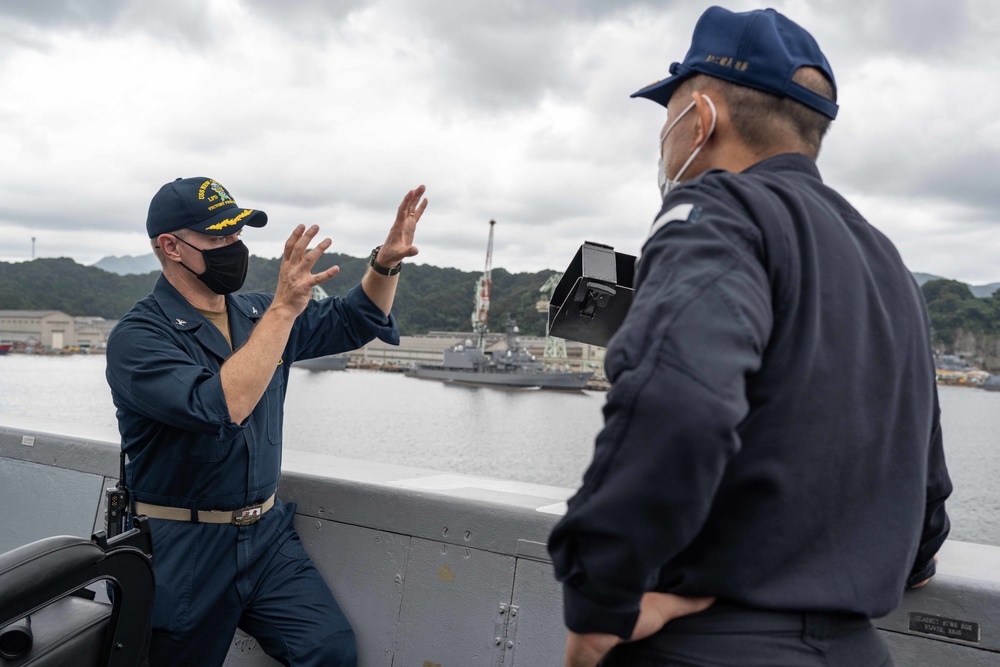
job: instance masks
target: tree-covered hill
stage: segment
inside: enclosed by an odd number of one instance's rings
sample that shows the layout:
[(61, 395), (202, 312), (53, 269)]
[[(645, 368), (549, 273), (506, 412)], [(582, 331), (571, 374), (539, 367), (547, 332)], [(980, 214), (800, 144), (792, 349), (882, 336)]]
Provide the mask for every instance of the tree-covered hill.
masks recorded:
[[(1000, 282), (981, 285), (967, 285), (972, 294), (977, 297), (988, 297), (992, 295), (1000, 289)], [(941, 280), (949, 280), (936, 275), (917, 272), (913, 272), (913, 276), (917, 280), (918, 284), (922, 286), (927, 282)]]
[(123, 276), (79, 264), (68, 258), (51, 258), (19, 263), (0, 263), (0, 310), (14, 309), (35, 310), (59, 310), (75, 316), (96, 315), (110, 319), (118, 319), (139, 299), (150, 292), (159, 273)]
[(940, 279), (927, 282), (921, 288), (927, 305), (935, 340), (949, 345), (959, 331), (981, 335), (1000, 335), (1000, 290), (987, 298), (975, 297), (968, 284), (946, 279)]
[[(59, 310), (75, 316), (95, 315), (117, 320), (138, 300), (151, 290), (159, 273), (120, 275), (78, 264), (67, 257), (19, 263), (0, 263), (0, 309)], [(401, 331), (406, 334), (420, 334), (435, 330), (470, 331), (477, 272), (408, 263), (403, 269), (394, 308)], [(956, 336), (976, 335), (981, 339), (1000, 336), (1000, 291), (987, 298), (976, 297), (968, 285), (957, 281), (938, 279), (924, 282), (921, 288), (926, 299), (936, 342), (949, 350), (956, 345)], [(514, 273), (498, 268), (493, 271), (493, 291), (491, 307), (492, 330), (500, 330), (508, 312), (514, 317), (525, 335), (544, 335), (544, 316), (535, 310), (540, 288), (552, 272)], [(366, 267), (366, 259), (331, 253), (320, 259), (317, 271), (338, 263), (341, 273), (322, 286), (328, 293), (342, 296), (359, 281)], [(280, 260), (252, 257), (244, 291), (273, 293), (280, 264)]]
[(969, 286), (957, 281), (942, 279), (925, 283), (922, 287), (930, 318), (935, 348), (940, 352), (960, 355), (975, 366), (992, 373), (1000, 373), (1000, 292), (994, 292), (990, 297), (978, 298)]
[[(58, 258), (19, 263), (0, 263), (0, 309), (60, 310), (74, 316), (94, 315), (117, 320), (139, 299), (149, 293), (159, 273), (139, 275), (117, 275), (98, 268), (81, 265), (68, 258)], [(403, 270), (393, 311), (403, 334), (419, 334), (434, 330), (471, 331), (470, 318), (474, 303), (474, 292), (479, 273), (424, 265), (406, 264)], [(508, 312), (514, 317), (525, 335), (544, 335), (544, 316), (534, 311), (540, 288), (552, 272), (522, 273), (512, 274), (503, 269), (494, 269), (491, 314), (494, 330), (500, 330)], [(333, 253), (322, 257), (315, 270), (321, 270), (338, 263), (341, 273), (322, 286), (328, 293), (342, 296), (359, 281), (366, 267), (366, 259)], [(280, 261), (252, 256), (244, 291), (272, 293), (276, 283)]]

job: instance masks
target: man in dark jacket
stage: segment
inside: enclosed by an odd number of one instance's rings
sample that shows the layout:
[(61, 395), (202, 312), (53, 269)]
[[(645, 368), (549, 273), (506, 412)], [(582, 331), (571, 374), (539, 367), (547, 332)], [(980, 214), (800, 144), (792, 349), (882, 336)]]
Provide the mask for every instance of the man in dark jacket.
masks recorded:
[(357, 662), (353, 630), (327, 585), (307, 555), (292, 524), (295, 507), (275, 497), (281, 469), (283, 407), (290, 367), (294, 361), (356, 349), (375, 337), (398, 345), (398, 332), (391, 311), (402, 260), (416, 254), (413, 232), (427, 204), (422, 186), (406, 194), (384, 244), (373, 249), (365, 276), (344, 298), (310, 299), (312, 288), (337, 274), (337, 266), (314, 274), (312, 268), (331, 243), (328, 237), (310, 248), (320, 228), (298, 224), (285, 245), (275, 294), (237, 294), (247, 274), (248, 250), (239, 237), (244, 226), (261, 227), (268, 221), (264, 212), (240, 207), (219, 183), (209, 178), (186, 178), (164, 185), (151, 202), (145, 227), (163, 271), (151, 294), (136, 304), (112, 331), (107, 348), (107, 377), (117, 411), (123, 450), (129, 457), (126, 476), (136, 513), (151, 517), (156, 582), (150, 660), (153, 665), (222, 665), (237, 626), (253, 636), (267, 653), (285, 664), (353, 667)]
[(906, 585), (921, 585), (934, 574), (934, 556), (950, 529), (943, 503), (952, 489), (944, 462), (928, 322), (921, 293), (892, 244), (822, 180), (815, 164), (822, 138), (838, 109), (833, 71), (811, 35), (773, 9), (736, 14), (713, 6), (700, 18), (686, 59), (670, 67), (671, 76), (634, 94), (666, 105), (669, 117), (660, 135), (662, 204), (637, 262), (635, 303), (608, 349), (606, 365), (612, 384), (592, 465), (549, 541), (557, 576), (564, 586), (568, 665), (619, 665), (891, 665), (887, 647), (868, 620), (896, 608)]

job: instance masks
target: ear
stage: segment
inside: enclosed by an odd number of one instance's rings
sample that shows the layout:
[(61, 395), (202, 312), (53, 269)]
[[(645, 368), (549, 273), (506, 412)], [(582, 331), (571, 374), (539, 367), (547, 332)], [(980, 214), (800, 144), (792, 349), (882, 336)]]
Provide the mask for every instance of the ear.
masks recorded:
[(718, 116), (717, 101), (720, 95), (715, 93), (715, 99), (713, 99), (701, 91), (695, 91), (692, 95), (695, 102), (695, 107), (694, 111), (698, 118), (698, 122), (695, 133), (695, 146), (699, 146), (705, 143), (715, 131), (718, 120)]
[(171, 261), (178, 262), (182, 261), (180, 256), (178, 247), (179, 243), (173, 235), (167, 234), (162, 234), (157, 237), (157, 244), (165, 257)]

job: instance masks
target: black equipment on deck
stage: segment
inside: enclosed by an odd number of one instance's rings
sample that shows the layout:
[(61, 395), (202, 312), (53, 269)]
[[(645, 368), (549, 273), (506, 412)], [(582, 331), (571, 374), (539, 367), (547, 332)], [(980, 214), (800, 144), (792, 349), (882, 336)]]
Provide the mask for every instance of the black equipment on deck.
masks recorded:
[(635, 256), (614, 252), (613, 247), (586, 241), (579, 249), (553, 293), (549, 306), (549, 335), (585, 343), (606, 347), (609, 340), (619, 328), (631, 305), (634, 291)]
[[(151, 536), (147, 517), (135, 518), (133, 528), (111, 539), (102, 530), (88, 539), (69, 536), (58, 536), (42, 539), (0, 555), (0, 638), (0, 645), (12, 651), (0, 658), (2, 667), (59, 665), (132, 667), (143, 662), (147, 653), (154, 591)], [(95, 602), (84, 587), (106, 581), (113, 590), (113, 604)]]

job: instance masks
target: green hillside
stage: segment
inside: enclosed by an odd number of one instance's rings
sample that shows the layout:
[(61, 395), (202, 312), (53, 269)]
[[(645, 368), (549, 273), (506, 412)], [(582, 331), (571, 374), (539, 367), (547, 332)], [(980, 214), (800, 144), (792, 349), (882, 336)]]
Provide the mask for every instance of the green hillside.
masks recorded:
[(953, 342), (956, 334), (960, 332), (993, 336), (1000, 334), (1000, 290), (987, 298), (976, 297), (968, 285), (959, 281), (940, 279), (924, 283), (921, 288), (927, 303), (935, 340), (944, 343), (949, 344)]
[[(118, 319), (138, 300), (151, 290), (159, 273), (119, 275), (94, 267), (82, 266), (67, 257), (19, 263), (0, 263), (0, 309), (60, 310), (74, 316), (96, 315), (109, 319)], [(408, 264), (404, 267), (394, 308), (401, 332), (412, 335), (436, 330), (469, 331), (477, 272), (423, 265)], [(957, 281), (938, 279), (923, 282), (922, 290), (928, 304), (935, 340), (950, 346), (959, 332), (990, 336), (1000, 335), (1000, 291), (987, 298), (977, 298), (968, 285)], [(526, 335), (544, 335), (544, 316), (534, 311), (540, 288), (552, 272), (512, 273), (498, 267), (493, 272), (493, 294), (491, 313), (494, 330), (500, 330), (508, 312), (512, 315)], [(367, 260), (334, 253), (321, 258), (316, 270), (322, 270), (336, 263), (342, 268), (340, 274), (322, 286), (329, 294), (343, 295), (361, 279)], [(244, 292), (274, 292), (280, 260), (252, 257)]]
[[(81, 265), (68, 258), (58, 258), (19, 263), (0, 263), (0, 309), (59, 310), (75, 316), (94, 315), (117, 320), (139, 299), (150, 292), (159, 272), (141, 275), (117, 275), (98, 268)], [(422, 334), (432, 330), (471, 331), (470, 319), (478, 273), (423, 265), (407, 264), (402, 273), (394, 308), (401, 332), (405, 334)], [(552, 272), (522, 273), (512, 274), (503, 269), (494, 269), (491, 316), (497, 331), (509, 312), (526, 335), (544, 335), (544, 316), (535, 311), (538, 290)], [(366, 260), (333, 253), (324, 256), (317, 265), (317, 271), (338, 263), (342, 272), (322, 286), (328, 293), (342, 296), (359, 281), (366, 267)], [(272, 293), (276, 284), (280, 261), (252, 256), (244, 291)]]
[(110, 319), (118, 319), (138, 300), (151, 291), (158, 273), (122, 276), (79, 264), (68, 258), (52, 258), (19, 263), (0, 263), (0, 309), (59, 310), (75, 316), (96, 315)]

